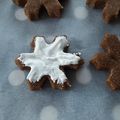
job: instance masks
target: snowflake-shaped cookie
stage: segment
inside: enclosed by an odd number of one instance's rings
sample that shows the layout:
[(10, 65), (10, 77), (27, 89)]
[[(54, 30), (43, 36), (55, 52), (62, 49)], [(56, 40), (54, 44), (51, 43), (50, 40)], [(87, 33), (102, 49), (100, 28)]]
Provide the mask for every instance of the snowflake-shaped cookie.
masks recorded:
[(41, 9), (44, 7), (47, 11), (48, 15), (51, 17), (60, 17), (61, 13), (61, 9), (63, 9), (63, 7), (58, 0), (13, 0), (14, 3), (19, 6), (23, 6), (25, 11), (25, 13), (30, 20), (37, 20), (39, 18)]
[(22, 53), (16, 60), (16, 64), (23, 70), (29, 68), (30, 70), (29, 75), (28, 73), (27, 80), (28, 80), (31, 87), (31, 89), (40, 89), (47, 78), (48, 79), (50, 80), (51, 85), (53, 88), (64, 89), (71, 86), (67, 79), (67, 78), (64, 72), (64, 67), (68, 67), (76, 69), (83, 63), (79, 55), (75, 54), (67, 53), (64, 52), (64, 49), (69, 46), (69, 44), (67, 38), (64, 36), (59, 36), (55, 38), (54, 42), (50, 44), (46, 43), (44, 37), (35, 37), (32, 43), (32, 47), (34, 48), (34, 52), (32, 53)]
[(114, 35), (112, 35), (108, 33), (106, 33), (103, 40), (101, 44), (101, 46), (104, 50), (104, 52), (101, 52), (95, 55), (93, 59), (91, 61), (92, 64), (95, 65), (96, 68), (101, 70), (102, 68), (102, 70), (105, 69), (109, 71), (110, 71), (109, 78), (108, 76), (107, 82), (108, 84), (113, 90), (120, 89), (120, 42), (118, 37)]
[(106, 20), (104, 21), (108, 23), (113, 20), (113, 19), (118, 17), (120, 12), (120, 0), (87, 0), (87, 4), (91, 6), (96, 8), (103, 7), (104, 7), (103, 12), (103, 19)]

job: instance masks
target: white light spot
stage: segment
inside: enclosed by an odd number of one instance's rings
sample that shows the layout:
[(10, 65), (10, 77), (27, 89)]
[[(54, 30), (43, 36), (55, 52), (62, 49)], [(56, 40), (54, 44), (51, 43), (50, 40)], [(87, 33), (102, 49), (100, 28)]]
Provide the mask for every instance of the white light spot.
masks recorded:
[(113, 119), (116, 120), (120, 120), (120, 105), (118, 105), (114, 107), (113, 112)]
[(15, 16), (17, 20), (23, 21), (27, 19), (27, 18), (24, 12), (24, 9), (21, 8), (19, 9), (15, 12)]
[(74, 14), (77, 19), (78, 19), (82, 20), (86, 18), (87, 18), (88, 14), (88, 10), (84, 7), (77, 7), (76, 9), (75, 7)]
[(53, 106), (49, 105), (51, 106), (47, 106), (43, 108), (40, 114), (40, 120), (58, 120), (58, 113), (57, 109)]
[(78, 71), (76, 76), (77, 80), (79, 83), (84, 85), (88, 84), (91, 80), (92, 77), (90, 71), (86, 68), (88, 67), (85, 67), (83, 68), (79, 71)]
[(23, 71), (19, 70), (15, 70), (11, 72), (8, 78), (9, 82), (12, 86), (17, 86), (21, 85), (24, 81), (25, 79), (25, 75)]

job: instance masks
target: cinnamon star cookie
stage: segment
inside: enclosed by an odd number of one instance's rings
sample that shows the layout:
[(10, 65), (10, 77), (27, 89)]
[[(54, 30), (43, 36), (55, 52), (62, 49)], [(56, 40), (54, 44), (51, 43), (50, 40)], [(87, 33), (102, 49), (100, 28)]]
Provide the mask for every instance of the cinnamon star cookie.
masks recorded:
[(21, 70), (30, 70), (30, 71), (27, 77), (27, 80), (31, 90), (39, 90), (41, 87), (42, 89), (43, 83), (47, 80), (49, 80), (52, 88), (59, 89), (65, 89), (71, 86), (64, 72), (64, 68), (68, 68), (77, 69), (83, 64), (83, 60), (81, 59), (80, 54), (76, 54), (66, 53), (65, 50), (68, 46), (69, 48), (69, 43), (66, 36), (59, 36), (55, 38), (55, 40), (50, 44), (46, 43), (45, 38), (43, 37), (34, 37), (34, 38), (31, 45), (34, 50), (33, 53), (24, 53), (20, 54), (18, 58), (16, 59), (16, 63)]

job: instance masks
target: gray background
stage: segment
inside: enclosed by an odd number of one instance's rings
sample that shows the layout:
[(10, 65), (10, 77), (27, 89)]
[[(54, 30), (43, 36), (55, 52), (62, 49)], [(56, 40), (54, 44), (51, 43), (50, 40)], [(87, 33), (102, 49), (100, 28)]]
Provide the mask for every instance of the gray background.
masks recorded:
[[(28, 21), (30, 20), (21, 21), (15, 18), (15, 12), (20, 8), (12, 4), (10, 0), (0, 0), (0, 120), (47, 120), (40, 117), (42, 109), (47, 106), (54, 106), (58, 113), (58, 118), (49, 120), (114, 120), (120, 120), (120, 116), (118, 117), (120, 111), (119, 107), (120, 101), (120, 95), (119, 91), (115, 92), (111, 91), (109, 87), (106, 85), (105, 81), (107, 77), (107, 73), (104, 71), (97, 71), (93, 66), (89, 65), (89, 61), (96, 52), (100, 51), (99, 44), (104, 35), (105, 32), (115, 33), (115, 34), (119, 35), (120, 27), (120, 22), (117, 21), (111, 24), (105, 24), (101, 17), (102, 13), (101, 10), (94, 10), (89, 8), (85, 6), (85, 0), (69, 0), (66, 2), (64, 11), (61, 19), (52, 19), (47, 16), (43, 16), (39, 21), (33, 22)], [(86, 63), (81, 69), (81, 70), (85, 68), (89, 71), (91, 76), (91, 80), (87, 85), (83, 85), (79, 83), (76, 77), (76, 72), (67, 71), (67, 75), (72, 83), (72, 87), (69, 91), (52, 90), (49, 85), (46, 85), (42, 91), (34, 92), (29, 91), (25, 83), (19, 86), (12, 86), (9, 82), (9, 76), (11, 72), (18, 69), (14, 62), (16, 56), (20, 53), (27, 52), (31, 52), (31, 49), (29, 45), (33, 36), (38, 35), (42, 35), (46, 36), (47, 40), (51, 40), (57, 35), (63, 35), (63, 34), (68, 36), (69, 40), (71, 44), (70, 48), (70, 52), (81, 52), (84, 59)], [(88, 16), (84, 19), (79, 19), (75, 17), (74, 12), (77, 7), (85, 7), (88, 12)], [(83, 74), (87, 76), (87, 72)], [(27, 75), (27, 71), (25, 74)]]

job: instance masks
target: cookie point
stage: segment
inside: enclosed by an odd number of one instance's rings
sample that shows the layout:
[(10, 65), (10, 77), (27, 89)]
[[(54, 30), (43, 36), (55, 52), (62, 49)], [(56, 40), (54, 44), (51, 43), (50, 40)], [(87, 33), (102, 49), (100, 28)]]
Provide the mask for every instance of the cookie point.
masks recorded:
[(36, 35), (35, 40), (44, 40), (44, 37), (42, 36), (37, 36)]
[(61, 36), (57, 36), (57, 38), (64, 39), (65, 39), (67, 40), (67, 36), (65, 35), (59, 35)]
[(65, 46), (69, 46), (69, 41), (68, 43), (67, 36), (65, 35), (60, 35), (62, 36), (57, 36), (55, 40), (55, 41), (59, 42), (64, 43)]

